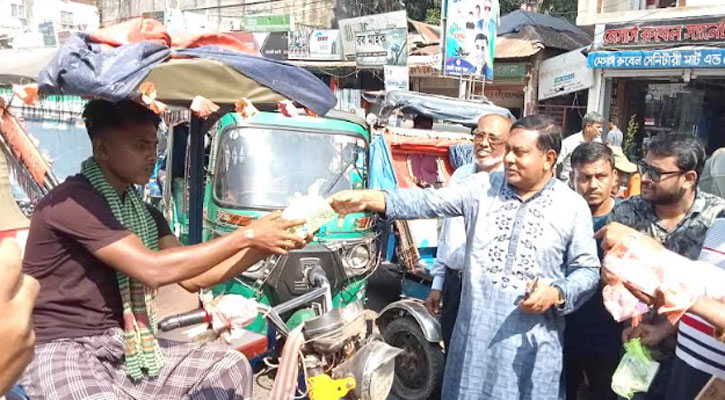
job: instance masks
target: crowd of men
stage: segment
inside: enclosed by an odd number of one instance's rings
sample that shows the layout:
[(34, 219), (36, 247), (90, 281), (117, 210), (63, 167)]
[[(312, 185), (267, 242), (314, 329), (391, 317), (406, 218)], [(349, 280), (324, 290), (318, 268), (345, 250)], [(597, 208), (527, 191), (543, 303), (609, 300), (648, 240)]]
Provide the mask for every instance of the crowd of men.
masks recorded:
[[(366, 209), (378, 211), (393, 219), (444, 217), (431, 294), (424, 304), (432, 314), (439, 315), (447, 357), (441, 398), (450, 399), (512, 400), (517, 399), (616, 399), (610, 380), (621, 358), (623, 341), (639, 337), (662, 365), (648, 392), (636, 395), (637, 400), (693, 400), (712, 378), (725, 379), (725, 344), (720, 333), (725, 320), (725, 304), (700, 299), (676, 327), (657, 315), (649, 315), (634, 329), (628, 321), (616, 323), (603, 304), (600, 268), (605, 249), (633, 232), (641, 232), (673, 252), (695, 260), (707, 253), (707, 261), (725, 269), (725, 200), (697, 189), (707, 155), (701, 143), (692, 135), (673, 134), (656, 138), (647, 147), (644, 159), (636, 166), (621, 151), (622, 134), (611, 119), (607, 136), (602, 140), (603, 118), (594, 112), (584, 115), (582, 131), (562, 140), (561, 130), (551, 119), (536, 115), (525, 117), (509, 126), (501, 118), (483, 117), (473, 133), (476, 162), (456, 170), (447, 188), (437, 190), (353, 191), (338, 193), (332, 199), (333, 208), (342, 214)], [(654, 301), (637, 292), (646, 301)]]
[[(475, 163), (459, 168), (448, 186), (440, 189), (360, 190), (338, 192), (329, 199), (332, 207), (341, 215), (368, 209), (394, 219), (445, 217), (432, 290), (425, 307), (440, 317), (447, 356), (442, 399), (515, 400), (578, 399), (578, 393), (588, 389), (587, 399), (615, 399), (610, 380), (622, 354), (622, 341), (640, 337), (662, 365), (650, 391), (638, 395), (640, 400), (692, 400), (712, 377), (725, 379), (725, 344), (721, 342), (725, 305), (699, 300), (676, 327), (654, 314), (635, 328), (616, 323), (603, 306), (600, 269), (604, 251), (631, 231), (644, 233), (673, 253), (725, 267), (725, 200), (697, 189), (706, 159), (704, 148), (693, 135), (670, 135), (653, 139), (636, 169), (624, 156), (615, 121), (610, 121), (609, 134), (602, 140), (602, 116), (589, 112), (583, 119), (582, 131), (563, 140), (561, 130), (550, 118), (534, 114), (513, 123), (502, 116), (483, 116), (473, 132)], [(266, 256), (305, 246), (306, 242), (287, 230), (303, 221), (282, 221), (276, 213), (226, 236), (192, 247), (181, 247), (156, 211), (144, 205), (130, 187), (148, 180), (155, 158), (157, 115), (131, 101), (115, 103), (97, 100), (90, 102), (84, 114), (94, 153), (80, 173), (49, 193), (38, 206), (33, 217), (21, 274), (18, 249), (4, 242), (1, 248), (0, 311), (13, 322), (0, 325), (0, 333), (14, 351), (0, 353), (0, 394), (18, 378), (32, 399), (188, 398), (193, 399), (248, 398), (252, 387), (249, 365), (241, 354), (212, 346), (202, 348), (158, 340), (152, 327), (155, 312), (137, 290), (178, 283), (191, 292), (228, 280)], [(641, 189), (641, 195), (630, 197), (634, 189)]]

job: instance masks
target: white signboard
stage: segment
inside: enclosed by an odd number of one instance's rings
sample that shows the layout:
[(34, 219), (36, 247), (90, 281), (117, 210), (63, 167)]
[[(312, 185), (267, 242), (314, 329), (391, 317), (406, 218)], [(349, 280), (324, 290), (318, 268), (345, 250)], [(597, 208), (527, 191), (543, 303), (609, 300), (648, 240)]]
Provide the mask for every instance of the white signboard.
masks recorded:
[(339, 20), (339, 25), (344, 56), (344, 60), (353, 61), (356, 57), (356, 47), (357, 33), (368, 31), (382, 30), (396, 28), (405, 28), (407, 31), (407, 15), (405, 10), (393, 12)]
[(403, 66), (407, 66), (407, 29), (403, 28), (396, 28), (387, 30), (359, 32), (356, 36), (356, 62), (359, 67), (368, 67), (390, 65)]
[(406, 91), (409, 90), (409, 68), (406, 66), (395, 66), (385, 65), (384, 68), (384, 80), (386, 93), (395, 90), (402, 90)]
[(540, 66), (539, 77), (538, 99), (542, 100), (590, 88), (593, 84), (593, 70), (587, 67), (587, 57), (578, 50), (575, 50), (570, 52), (551, 58), (542, 62)]
[(290, 32), (289, 43), (289, 59), (312, 60), (342, 60), (342, 46), (341, 44), (339, 30), (315, 30), (313, 31), (298, 31)]

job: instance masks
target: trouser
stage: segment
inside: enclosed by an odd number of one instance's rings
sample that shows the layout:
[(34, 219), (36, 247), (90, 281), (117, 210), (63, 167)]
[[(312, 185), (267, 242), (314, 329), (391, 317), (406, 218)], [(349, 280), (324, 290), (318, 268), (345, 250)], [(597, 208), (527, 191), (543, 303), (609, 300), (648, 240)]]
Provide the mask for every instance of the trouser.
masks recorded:
[(705, 386), (712, 376), (705, 372), (695, 369), (678, 357), (674, 357), (672, 361), (672, 367), (667, 385), (665, 400), (693, 400)]
[(158, 377), (133, 381), (126, 373), (124, 365), (123, 330), (111, 329), (106, 334), (41, 343), (36, 346), (34, 359), (25, 371), (20, 383), (30, 399), (37, 400), (141, 400), (154, 399), (209, 400), (239, 400), (251, 398), (253, 375), (249, 364), (242, 354), (225, 346), (213, 344), (182, 343), (159, 339), (164, 364)]
[(459, 308), (462, 285), (462, 272), (457, 270), (446, 268), (446, 272), (442, 295), (442, 304), (441, 313), (439, 318), (441, 329), (446, 351), (448, 351)]
[(597, 353), (575, 350), (565, 349), (564, 356), (564, 366), (566, 386), (566, 400), (577, 400), (577, 395), (585, 377), (588, 383), (588, 400), (616, 400), (618, 396), (611, 390), (611, 379), (619, 363), (619, 354), (614, 354), (606, 355)]

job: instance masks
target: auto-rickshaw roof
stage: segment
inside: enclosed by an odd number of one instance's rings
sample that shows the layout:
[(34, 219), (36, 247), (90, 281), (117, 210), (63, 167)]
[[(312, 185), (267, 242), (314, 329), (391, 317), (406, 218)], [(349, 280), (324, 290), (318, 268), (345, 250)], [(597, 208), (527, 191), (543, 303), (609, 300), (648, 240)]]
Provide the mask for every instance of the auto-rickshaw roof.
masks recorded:
[(476, 126), (480, 117), (489, 114), (500, 114), (514, 121), (514, 115), (507, 109), (488, 102), (479, 102), (456, 99), (449, 97), (433, 95), (410, 91), (391, 91), (386, 94), (379, 115), (381, 119), (387, 119), (396, 109), (408, 114), (423, 115), (433, 119), (465, 125), (471, 127)]
[(336, 110), (332, 110), (324, 117), (311, 117), (306, 115), (294, 117), (287, 117), (280, 113), (276, 112), (266, 112), (262, 111), (248, 119), (243, 119), (236, 113), (227, 114), (220, 122), (222, 127), (231, 124), (250, 124), (254, 125), (283, 126), (305, 129), (334, 132), (348, 132), (357, 134), (363, 136), (367, 142), (370, 140), (370, 134), (365, 121), (351, 113)]

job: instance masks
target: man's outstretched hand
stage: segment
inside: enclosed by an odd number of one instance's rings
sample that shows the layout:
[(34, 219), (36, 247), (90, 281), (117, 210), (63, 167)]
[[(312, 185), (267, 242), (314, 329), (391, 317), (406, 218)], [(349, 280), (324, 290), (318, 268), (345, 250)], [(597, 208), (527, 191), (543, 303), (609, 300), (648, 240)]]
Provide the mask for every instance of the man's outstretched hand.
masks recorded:
[(306, 222), (303, 220), (288, 221), (281, 218), (281, 212), (273, 212), (251, 223), (244, 231), (245, 237), (251, 241), (253, 247), (265, 252), (269, 253), (285, 255), (290, 250), (302, 248), (311, 240), (311, 236), (306, 238), (294, 233), (290, 233), (289, 229), (302, 225)]
[(330, 196), (327, 200), (333, 210), (343, 219), (346, 215), (364, 211), (385, 212), (385, 199), (383, 191), (373, 190), (345, 190)]
[(31, 315), (39, 289), (39, 284), (35, 279), (22, 273), (20, 248), (14, 240), (4, 240), (0, 245), (0, 313), (2, 320), (0, 324), (0, 337), (3, 341), (0, 352), (0, 396), (7, 392), (22, 373), (25, 368), (32, 360), (34, 353), (35, 336), (31, 321)]

